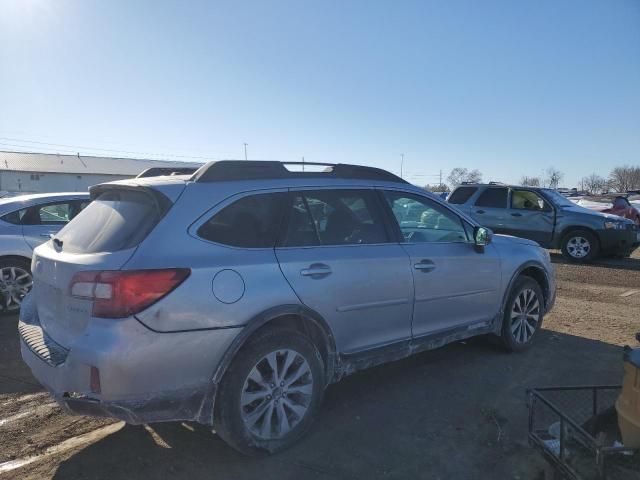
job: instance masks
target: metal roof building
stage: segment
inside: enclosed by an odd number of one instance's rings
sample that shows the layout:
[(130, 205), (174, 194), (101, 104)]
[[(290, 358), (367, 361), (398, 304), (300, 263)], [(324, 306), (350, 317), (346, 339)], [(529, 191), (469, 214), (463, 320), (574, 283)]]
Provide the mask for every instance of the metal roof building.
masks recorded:
[(145, 170), (152, 167), (172, 168), (185, 167), (198, 167), (202, 164), (189, 162), (89, 156), (0, 151), (0, 193), (40, 193), (66, 191), (86, 191), (89, 186), (99, 183), (133, 177)]

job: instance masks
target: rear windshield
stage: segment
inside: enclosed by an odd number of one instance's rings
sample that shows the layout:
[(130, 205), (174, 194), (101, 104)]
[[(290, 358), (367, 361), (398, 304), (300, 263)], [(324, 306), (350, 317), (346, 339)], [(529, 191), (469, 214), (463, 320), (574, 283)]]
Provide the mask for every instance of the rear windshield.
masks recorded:
[(59, 232), (55, 237), (63, 242), (63, 251), (73, 253), (91, 253), (119, 251), (137, 246), (159, 222), (161, 215), (153, 198), (144, 192), (127, 190), (112, 190), (102, 193)]
[(477, 187), (458, 187), (449, 197), (447, 200), (449, 203), (456, 204), (463, 204), (477, 191)]

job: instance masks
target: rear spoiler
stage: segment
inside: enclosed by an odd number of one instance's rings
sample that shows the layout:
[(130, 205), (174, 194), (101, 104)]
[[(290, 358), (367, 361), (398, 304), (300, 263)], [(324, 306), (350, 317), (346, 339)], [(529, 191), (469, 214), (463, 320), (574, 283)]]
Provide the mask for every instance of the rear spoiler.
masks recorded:
[(142, 192), (150, 198), (154, 204), (161, 218), (170, 209), (173, 203), (166, 195), (156, 189), (140, 185), (132, 185), (112, 183), (104, 183), (95, 185), (89, 187), (90, 199), (94, 200), (103, 193), (111, 191), (129, 191)]
[(190, 175), (194, 173), (197, 169), (196, 167), (152, 167), (143, 171), (134, 178), (140, 178), (160, 176), (177, 175)]

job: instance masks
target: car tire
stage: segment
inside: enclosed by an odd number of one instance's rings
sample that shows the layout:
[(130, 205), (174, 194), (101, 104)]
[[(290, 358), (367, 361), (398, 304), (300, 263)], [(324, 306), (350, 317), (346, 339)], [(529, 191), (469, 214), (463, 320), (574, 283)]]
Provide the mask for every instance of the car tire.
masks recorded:
[(568, 260), (574, 262), (587, 262), (596, 258), (599, 251), (599, 243), (598, 239), (594, 234), (587, 230), (579, 229), (571, 231), (564, 236), (561, 243), (561, 248), (563, 256)]
[(527, 350), (533, 343), (542, 324), (544, 315), (544, 297), (540, 285), (532, 278), (522, 274), (515, 282), (511, 290), (504, 310), (500, 341), (503, 347), (512, 352)]
[(33, 282), (30, 267), (30, 262), (26, 259), (11, 257), (0, 259), (0, 315), (11, 315), (19, 313), (21, 302), (24, 297), (31, 289)]
[[(239, 352), (221, 381), (215, 405), (214, 426), (217, 434), (228, 444), (243, 454), (254, 456), (276, 453), (294, 444), (310, 427), (318, 412), (326, 384), (322, 359), (316, 347), (308, 337), (292, 329), (278, 328), (265, 330), (249, 340)], [(297, 375), (301, 375), (298, 380), (292, 381)]]

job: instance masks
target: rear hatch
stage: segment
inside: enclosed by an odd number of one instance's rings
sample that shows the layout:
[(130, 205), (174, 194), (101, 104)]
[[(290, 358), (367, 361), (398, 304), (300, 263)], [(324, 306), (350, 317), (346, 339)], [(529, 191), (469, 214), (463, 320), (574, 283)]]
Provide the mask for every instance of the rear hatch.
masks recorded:
[(171, 201), (160, 192), (151, 188), (118, 184), (103, 184), (91, 189), (93, 202), (81, 212), (51, 240), (35, 249), (32, 266), (34, 281), (33, 293), (40, 322), (45, 331), (57, 342), (64, 346), (70, 346), (75, 338), (82, 335), (91, 317), (93, 301), (71, 296), (70, 288), (71, 280), (80, 271), (119, 270), (124, 266), (140, 243), (159, 222), (171, 205)]

